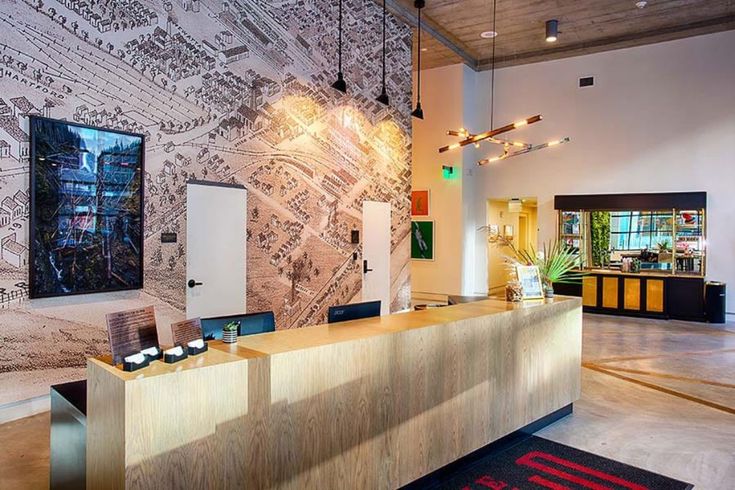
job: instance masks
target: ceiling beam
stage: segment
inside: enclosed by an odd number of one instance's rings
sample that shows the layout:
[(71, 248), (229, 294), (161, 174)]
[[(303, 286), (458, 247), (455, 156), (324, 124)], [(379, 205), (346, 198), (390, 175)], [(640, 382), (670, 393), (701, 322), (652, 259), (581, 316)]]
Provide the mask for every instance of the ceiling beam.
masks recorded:
[[(463, 43), (457, 38), (424, 13), (422, 13), (422, 30), (430, 35), (436, 40), (460, 57), (463, 62), (475, 70), (477, 70), (479, 64), (478, 57)], [(387, 10), (393, 14), (396, 18), (413, 28), (417, 28), (416, 10), (406, 6), (399, 0), (385, 0)], [(372, 0), (382, 8), (383, 0)]]
[[(735, 15), (729, 15), (681, 25), (667, 27), (651, 31), (647, 31), (621, 36), (603, 38), (587, 42), (577, 43), (558, 48), (544, 49), (502, 57), (496, 57), (495, 64), (496, 68), (519, 65), (564, 58), (660, 42), (727, 30), (735, 29)], [(476, 69), (481, 72), (492, 68), (492, 59), (484, 59), (478, 61)]]

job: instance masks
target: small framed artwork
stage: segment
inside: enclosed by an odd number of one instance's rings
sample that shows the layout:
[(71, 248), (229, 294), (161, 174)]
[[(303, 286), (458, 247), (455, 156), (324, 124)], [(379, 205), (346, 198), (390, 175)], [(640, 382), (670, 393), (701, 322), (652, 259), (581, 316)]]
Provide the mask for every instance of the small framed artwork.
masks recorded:
[(412, 221), (411, 226), (411, 258), (414, 260), (421, 260), (434, 261), (434, 221)]
[(521, 284), (523, 289), (523, 299), (544, 299), (543, 287), (538, 267), (536, 266), (528, 266), (518, 265), (516, 269), (518, 280)]
[(492, 224), (488, 226), (488, 231), (490, 236), (493, 237), (498, 237), (499, 235), (499, 225), (495, 224)]
[(411, 212), (412, 216), (429, 216), (430, 212), (430, 195), (429, 190), (419, 190), (417, 191), (412, 191), (411, 198)]
[(504, 225), (504, 237), (511, 239), (513, 238), (513, 226), (511, 225)]

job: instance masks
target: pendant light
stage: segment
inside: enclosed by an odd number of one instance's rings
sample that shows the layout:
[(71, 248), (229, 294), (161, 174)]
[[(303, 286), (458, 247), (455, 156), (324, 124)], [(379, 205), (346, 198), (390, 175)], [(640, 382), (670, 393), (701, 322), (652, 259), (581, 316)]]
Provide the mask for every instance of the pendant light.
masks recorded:
[(494, 116), (496, 41), (497, 32), (496, 27), (497, 0), (493, 0), (493, 19), (492, 30), (495, 34), (492, 39), (491, 81), (490, 94), (490, 130), (475, 135), (463, 127), (459, 131), (451, 130), (447, 131), (447, 135), (458, 137), (460, 141), (439, 148), (439, 153), (462, 148), (469, 145), (479, 148), (480, 142), (485, 141), (502, 146), (503, 150), (501, 154), (479, 160), (478, 164), (482, 166), (524, 154), (552, 147), (569, 142), (570, 138), (566, 137), (538, 145), (496, 137), (503, 134), (542, 121), (542, 116), (538, 114), (498, 128), (494, 128)]
[(375, 100), (387, 106), (389, 105), (389, 98), (387, 94), (386, 87), (386, 17), (387, 19), (386, 10), (386, 2), (387, 1), (383, 0), (383, 16), (382, 21), (383, 21), (382, 44), (382, 90), (380, 95)]
[(414, 5), (417, 10), (418, 28), (418, 63), (417, 86), (417, 102), (415, 110), (410, 115), (419, 119), (423, 119), (424, 116), (420, 100), (421, 78), (421, 9), (425, 7), (425, 0), (415, 0)]
[(339, 0), (339, 12), (338, 29), (339, 33), (338, 48), (338, 75), (337, 79), (331, 86), (335, 89), (345, 94), (347, 90), (346, 80), (345, 82), (342, 71), (342, 0)]

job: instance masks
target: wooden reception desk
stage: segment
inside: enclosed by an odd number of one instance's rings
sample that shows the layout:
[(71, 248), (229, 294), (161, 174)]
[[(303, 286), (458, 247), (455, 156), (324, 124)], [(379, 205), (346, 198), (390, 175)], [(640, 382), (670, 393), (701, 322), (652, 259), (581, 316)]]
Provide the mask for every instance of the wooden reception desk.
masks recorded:
[(88, 360), (87, 459), (87, 488), (353, 488), (397, 488), (576, 401), (580, 394), (581, 335), (581, 299), (560, 297), (550, 302), (527, 302), (520, 306), (492, 300), (342, 323), (243, 337), (233, 346), (211, 341), (209, 352), (171, 366), (158, 361), (138, 372), (126, 373), (108, 364), (108, 359)]

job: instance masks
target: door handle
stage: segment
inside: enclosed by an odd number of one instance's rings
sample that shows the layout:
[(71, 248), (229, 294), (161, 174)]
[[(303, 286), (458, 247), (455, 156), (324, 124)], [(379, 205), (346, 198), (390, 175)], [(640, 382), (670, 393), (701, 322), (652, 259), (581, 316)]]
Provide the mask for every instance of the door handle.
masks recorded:
[(368, 267), (368, 262), (367, 260), (363, 260), (363, 273), (365, 274), (372, 271), (374, 270)]
[(194, 288), (195, 286), (199, 286), (204, 284), (202, 282), (198, 282), (193, 279), (190, 279), (187, 284), (189, 288)]

